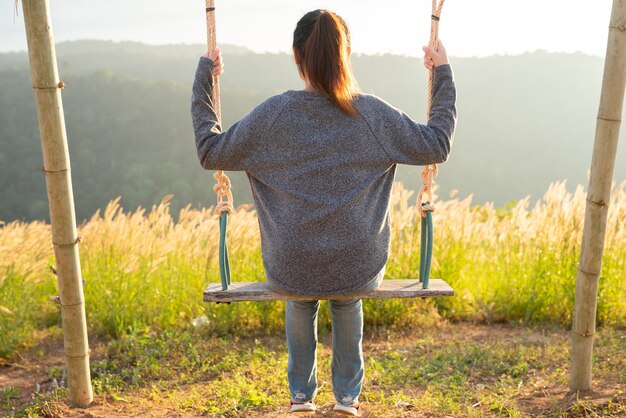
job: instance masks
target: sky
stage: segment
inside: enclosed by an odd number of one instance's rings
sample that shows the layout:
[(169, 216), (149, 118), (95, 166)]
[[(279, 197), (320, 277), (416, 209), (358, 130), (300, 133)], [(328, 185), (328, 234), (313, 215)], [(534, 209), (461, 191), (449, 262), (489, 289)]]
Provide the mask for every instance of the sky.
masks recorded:
[[(440, 36), (450, 55), (463, 57), (501, 55), (513, 55), (540, 50), (552, 52), (579, 52), (604, 57), (612, 0), (446, 0), (440, 24)], [(244, 46), (258, 52), (284, 52), (290, 50), (292, 33), (296, 23), (303, 14), (316, 8), (326, 8), (341, 15), (351, 27), (354, 52), (372, 54), (392, 53), (413, 56), (421, 55), (421, 46), (428, 42), (432, 2), (424, 0), (216, 0), (218, 27), (218, 42)], [(134, 41), (150, 44), (200, 44), (205, 42), (204, 2), (199, 0), (50, 0), (53, 32), (56, 42), (83, 39)], [(26, 50), (26, 44), (21, 4), (18, 8), (18, 16), (14, 17), (14, 0), (7, 0), (0, 7), (0, 52)]]

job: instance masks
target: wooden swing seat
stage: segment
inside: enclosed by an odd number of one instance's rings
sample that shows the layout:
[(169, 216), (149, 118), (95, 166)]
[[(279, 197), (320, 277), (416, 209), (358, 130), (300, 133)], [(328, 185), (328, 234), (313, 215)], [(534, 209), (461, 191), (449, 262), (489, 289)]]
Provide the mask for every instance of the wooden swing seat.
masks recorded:
[(358, 297), (364, 299), (409, 298), (424, 297), (454, 296), (454, 290), (444, 281), (440, 279), (430, 279), (428, 289), (423, 289), (420, 281), (416, 279), (408, 279), (404, 280), (384, 280), (379, 288), (361, 295), (352, 295), (348, 297), (336, 296), (300, 296), (288, 295), (274, 292), (269, 289), (266, 282), (232, 282), (229, 290), (223, 292), (221, 283), (211, 283), (204, 292), (204, 302), (221, 302), (221, 303), (244, 301), (268, 301), (291, 300), (313, 300), (342, 299)]

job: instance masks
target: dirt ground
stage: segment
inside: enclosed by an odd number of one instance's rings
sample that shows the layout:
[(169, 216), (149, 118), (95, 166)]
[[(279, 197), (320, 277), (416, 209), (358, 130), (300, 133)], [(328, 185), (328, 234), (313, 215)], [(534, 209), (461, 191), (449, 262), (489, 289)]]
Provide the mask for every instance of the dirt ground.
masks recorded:
[[(598, 371), (594, 371), (594, 385), (591, 393), (569, 394), (567, 384), (567, 364), (555, 365), (559, 378), (555, 381), (555, 372), (548, 373), (544, 370), (529, 369), (527, 379), (530, 383), (519, 389), (514, 397), (517, 412), (488, 408), (479, 401), (469, 410), (453, 416), (556, 416), (560, 417), (597, 416), (626, 416), (619, 412), (615, 414), (605, 411), (626, 411), (626, 384), (623, 373), (606, 372), (605, 362), (609, 365), (614, 361), (609, 358), (599, 360)], [(62, 376), (51, 378), (50, 369), (57, 370), (61, 376), (63, 367), (62, 346), (61, 341), (42, 341), (31, 353), (18, 355), (10, 361), (0, 360), (0, 389), (2, 393), (0, 411), (22, 410), (17, 416), (28, 416), (22, 409), (40, 394), (52, 393), (55, 386), (64, 385)], [(85, 409), (68, 408), (65, 397), (45, 396), (38, 401), (38, 413), (51, 417), (180, 417), (201, 415), (196, 411), (188, 412), (177, 407), (176, 403), (166, 399), (155, 399), (138, 390), (131, 390), (118, 396), (95, 396), (92, 405)], [(469, 347), (487, 341), (508, 342), (521, 347), (532, 346), (550, 347), (555, 345), (567, 351), (569, 342), (569, 332), (563, 330), (502, 325), (478, 325), (462, 323), (445, 325), (437, 333), (440, 342), (453, 341)], [(452, 416), (439, 414), (433, 409), (424, 411), (409, 403), (399, 403), (392, 409), (364, 401), (362, 417), (401, 417)], [(369, 335), (364, 344), (365, 355), (375, 356), (394, 351), (400, 352), (416, 345), (415, 336), (408, 336), (390, 338), (384, 335)], [(209, 416), (256, 416), (273, 417), (288, 416), (288, 405), (249, 410), (231, 415), (227, 414), (218, 415), (202, 414)], [(335, 416), (330, 405), (319, 405), (318, 411), (307, 415), (314, 416)], [(197, 388), (194, 384), (187, 385), (178, 386), (177, 397), (184, 397), (186, 392), (193, 392)], [(622, 332), (616, 339), (623, 344), (614, 354), (623, 354), (626, 343), (626, 332)], [(93, 342), (93, 358), (103, 354), (97, 347), (103, 343)]]

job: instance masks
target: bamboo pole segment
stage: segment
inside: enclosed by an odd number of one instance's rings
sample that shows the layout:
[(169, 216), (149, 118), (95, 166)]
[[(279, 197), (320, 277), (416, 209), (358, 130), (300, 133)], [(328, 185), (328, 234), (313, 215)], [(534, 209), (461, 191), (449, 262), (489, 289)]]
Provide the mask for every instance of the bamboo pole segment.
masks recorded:
[(70, 405), (74, 407), (87, 407), (93, 399), (89, 365), (89, 352), (83, 290), (78, 249), (79, 238), (77, 234), (70, 169), (70, 164), (61, 94), (64, 84), (59, 80), (55, 48), (51, 26), (48, 0), (23, 0), (23, 8), (33, 88), (37, 110), (43, 157), (43, 170), (45, 174), (51, 223), (53, 245), (56, 259), (64, 340), (64, 349), (67, 371)]
[(571, 366), (569, 386), (571, 391), (589, 390), (591, 386), (592, 368), (592, 353), (595, 329), (598, 280), (600, 276), (609, 201), (613, 177), (626, 83), (626, 0), (614, 0), (610, 22), (600, 104), (597, 118), (596, 133), (591, 168), (580, 259), (576, 280), (576, 292), (572, 334)]

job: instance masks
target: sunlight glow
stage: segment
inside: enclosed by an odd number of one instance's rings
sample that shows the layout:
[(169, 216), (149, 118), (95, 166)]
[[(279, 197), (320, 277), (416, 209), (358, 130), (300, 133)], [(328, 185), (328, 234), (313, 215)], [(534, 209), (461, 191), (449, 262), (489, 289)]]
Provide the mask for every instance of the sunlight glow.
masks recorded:
[[(600, 56), (604, 56), (611, 0), (530, 0), (524, 1), (498, 0), (448, 0), (443, 11), (440, 34), (452, 56), (486, 56), (500, 54), (518, 54), (539, 49), (554, 52), (581, 52)], [(348, 21), (353, 33), (353, 51), (370, 54), (385, 53), (421, 55), (420, 46), (427, 42), (429, 31), (430, 1), (396, 0), (385, 2), (370, 0), (263, 0), (218, 0), (218, 29), (220, 42), (244, 46), (256, 51), (284, 52), (290, 50), (292, 31), (298, 19), (306, 12), (316, 8), (327, 8), (340, 14)], [(181, 2), (136, 0), (130, 1), (114, 0), (99, 3), (94, 0), (55, 0), (52, 4), (53, 25), (57, 42), (69, 40), (88, 39), (128, 40), (151, 44), (200, 44), (204, 42), (204, 2), (198, 0)], [(26, 44), (21, 13), (13, 24), (13, 1), (0, 9), (0, 51), (25, 50)]]

